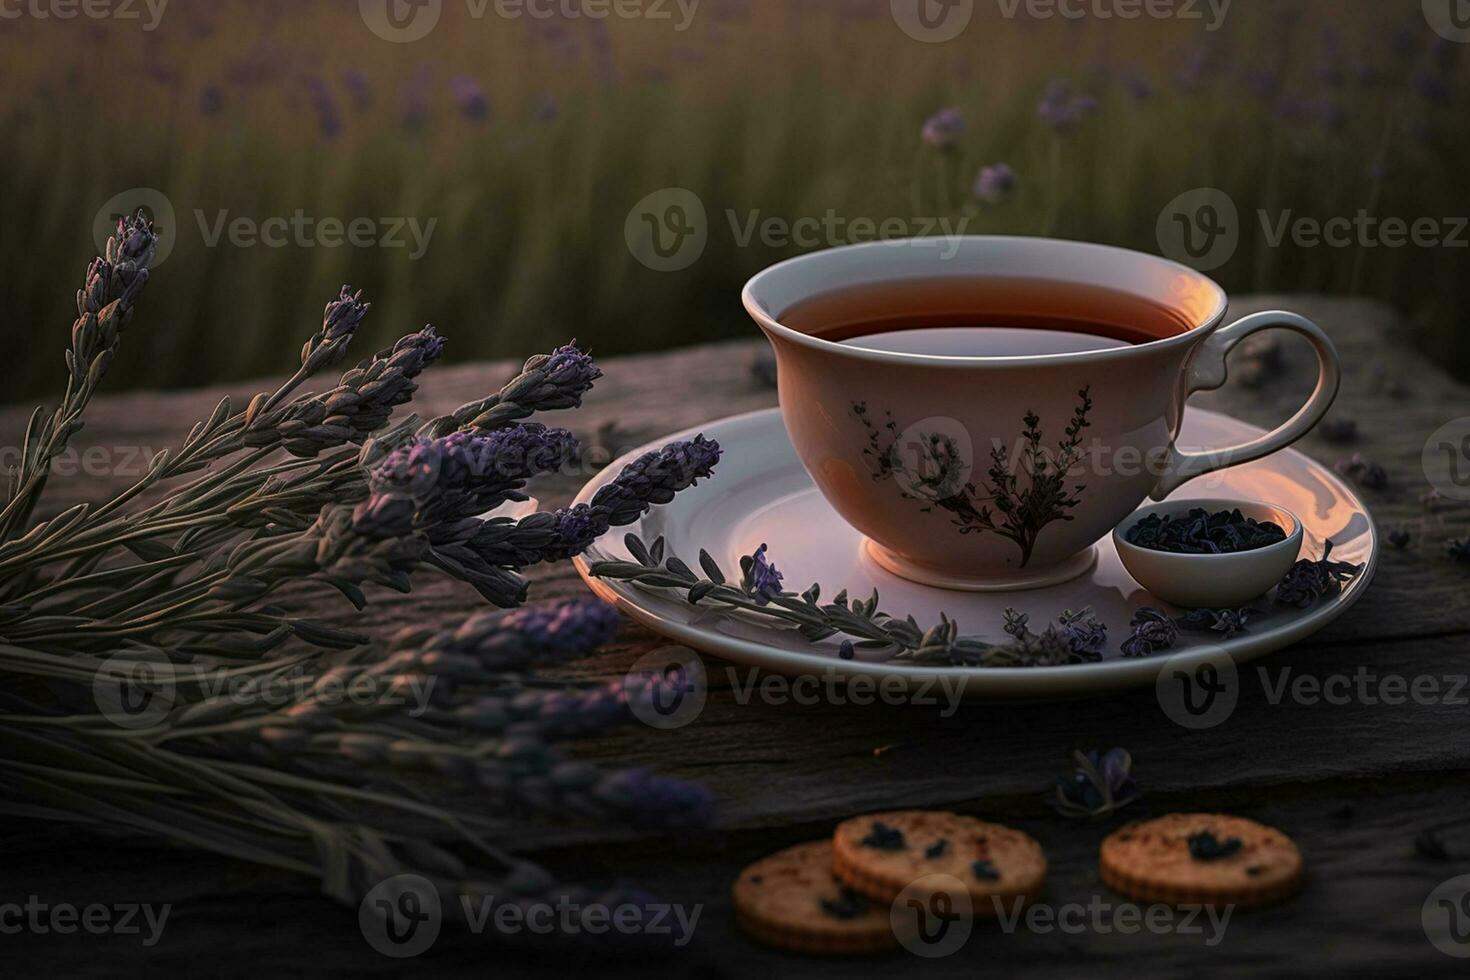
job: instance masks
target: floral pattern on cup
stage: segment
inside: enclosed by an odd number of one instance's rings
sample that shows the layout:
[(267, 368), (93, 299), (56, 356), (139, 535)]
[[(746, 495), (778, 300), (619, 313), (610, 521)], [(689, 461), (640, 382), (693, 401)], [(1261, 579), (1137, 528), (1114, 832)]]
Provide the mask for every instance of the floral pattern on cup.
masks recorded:
[[(995, 533), (1013, 542), (1020, 550), (1020, 566), (1026, 566), (1042, 529), (1056, 521), (1070, 521), (1087, 484), (1069, 480), (1084, 456), (1083, 437), (1093, 405), (1089, 385), (1077, 390), (1077, 406), (1054, 450), (1046, 445), (1040, 416), (1029, 410), (1024, 414), (1015, 458), (998, 439), (993, 445), (983, 487), (968, 477), (974, 465), (955, 438), (942, 432), (921, 431), (904, 445), (906, 430), (901, 431), (887, 409), (881, 422), (874, 419), (865, 400), (852, 403), (852, 412), (867, 431), (868, 447), (862, 452), (876, 482), (895, 480), (900, 497), (921, 503), (920, 512), (947, 511), (961, 534)], [(913, 465), (904, 457), (906, 448), (914, 453)]]

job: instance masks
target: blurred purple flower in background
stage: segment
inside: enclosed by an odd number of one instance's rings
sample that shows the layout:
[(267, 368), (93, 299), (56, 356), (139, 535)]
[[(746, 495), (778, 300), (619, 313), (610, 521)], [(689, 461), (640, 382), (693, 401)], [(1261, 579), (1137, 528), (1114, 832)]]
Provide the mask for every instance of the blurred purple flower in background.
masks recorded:
[(1055, 79), (1047, 85), (1037, 108), (1039, 116), (1058, 133), (1065, 133), (1074, 128), (1081, 120), (1097, 111), (1098, 103), (1093, 96), (1085, 94), (1074, 94), (1065, 80)]
[(427, 94), (433, 71), (426, 65), (421, 65), (403, 84), (401, 90), (402, 109), (400, 120), (403, 129), (410, 131), (415, 131), (423, 127), (428, 115)]
[(320, 133), (327, 138), (332, 138), (339, 134), (342, 128), (342, 119), (335, 100), (329, 88), (321, 78), (313, 76), (306, 81), (313, 107), (317, 115)]
[(987, 203), (999, 203), (1008, 197), (1015, 189), (1018, 179), (1013, 169), (1005, 163), (998, 163), (981, 168), (974, 181), (972, 189), (974, 198)]
[(959, 109), (955, 107), (947, 107), (930, 117), (924, 124), (921, 131), (921, 141), (926, 145), (943, 150), (951, 149), (956, 145), (966, 130), (966, 123)]
[(556, 120), (559, 114), (559, 108), (557, 103), (551, 96), (543, 94), (537, 97), (533, 111), (534, 118), (539, 122), (548, 124)]
[(1443, 105), (1450, 101), (1450, 88), (1440, 73), (1428, 70), (1420, 70), (1413, 75), (1413, 84), (1421, 97), (1432, 104)]
[(1262, 100), (1271, 101), (1277, 99), (1280, 94), (1282, 86), (1281, 75), (1275, 70), (1259, 68), (1247, 70), (1244, 76), (1244, 83), (1247, 89)]
[(201, 92), (200, 99), (200, 112), (207, 116), (217, 115), (223, 109), (224, 103), (223, 91), (219, 86), (211, 84), (204, 87)]
[(450, 80), (450, 87), (453, 98), (459, 110), (466, 118), (479, 121), (486, 118), (489, 113), (489, 102), (481, 83), (470, 75), (459, 75)]
[(351, 97), (352, 103), (355, 110), (362, 111), (370, 107), (372, 103), (372, 91), (370, 82), (366, 74), (359, 69), (346, 69), (341, 76), (342, 84)]
[(1153, 85), (1139, 73), (1135, 71), (1129, 71), (1120, 76), (1119, 82), (1132, 100), (1136, 103), (1144, 103), (1150, 101), (1155, 95)]

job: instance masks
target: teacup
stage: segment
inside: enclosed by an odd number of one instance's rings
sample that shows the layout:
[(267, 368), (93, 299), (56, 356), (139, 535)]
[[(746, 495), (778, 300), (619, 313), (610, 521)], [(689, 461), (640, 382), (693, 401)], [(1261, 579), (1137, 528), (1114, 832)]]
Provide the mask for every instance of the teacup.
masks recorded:
[[(815, 252), (776, 264), (750, 279), (742, 302), (774, 346), (782, 414), (794, 448), (823, 495), (844, 519), (864, 535), (869, 556), (894, 574), (929, 585), (979, 591), (1031, 588), (1066, 580), (1088, 570), (1097, 558), (1093, 545), (1148, 498), (1160, 500), (1191, 478), (1261, 458), (1300, 439), (1323, 417), (1336, 395), (1341, 371), (1332, 342), (1317, 325), (1294, 313), (1265, 311), (1223, 326), (1228, 299), (1218, 284), (1190, 268), (1147, 254), (1093, 244), (1034, 238), (966, 237), (868, 243)], [(1274, 327), (1297, 332), (1313, 345), (1320, 365), (1317, 386), (1302, 408), (1278, 429), (1244, 444), (1199, 453), (1175, 446), (1187, 397), (1226, 382), (1226, 354), (1249, 335)], [(1054, 349), (957, 354), (910, 329), (924, 325), (925, 295), (939, 293), (1011, 294), (1009, 310), (986, 320), (987, 327), (1040, 322), (1112, 323), (1134, 342), (1068, 347), (1070, 334), (1057, 334)], [(843, 302), (851, 306), (874, 302), (870, 323), (904, 324), (905, 332), (843, 339), (839, 330), (797, 329), (796, 312)], [(937, 328), (958, 324), (946, 307)], [(1089, 309), (1105, 294), (1109, 310)], [(1158, 330), (1159, 316), (1176, 326)]]

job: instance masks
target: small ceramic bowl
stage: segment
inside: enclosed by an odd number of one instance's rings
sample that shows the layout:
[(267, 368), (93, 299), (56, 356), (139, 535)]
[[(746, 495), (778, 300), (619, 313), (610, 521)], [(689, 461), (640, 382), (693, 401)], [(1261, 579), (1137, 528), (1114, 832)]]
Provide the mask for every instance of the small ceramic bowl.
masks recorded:
[[(1218, 609), (1243, 605), (1264, 595), (1284, 576), (1298, 559), (1303, 543), (1303, 526), (1296, 516), (1283, 508), (1262, 502), (1226, 499), (1171, 500), (1146, 506), (1126, 518), (1113, 532), (1113, 540), (1122, 563), (1135, 581), (1160, 599), (1179, 607)], [(1134, 525), (1150, 514), (1179, 517), (1198, 507), (1210, 512), (1239, 509), (1244, 516), (1259, 521), (1271, 521), (1287, 533), (1286, 540), (1248, 551), (1219, 554), (1179, 554), (1145, 548), (1129, 543), (1125, 536)]]

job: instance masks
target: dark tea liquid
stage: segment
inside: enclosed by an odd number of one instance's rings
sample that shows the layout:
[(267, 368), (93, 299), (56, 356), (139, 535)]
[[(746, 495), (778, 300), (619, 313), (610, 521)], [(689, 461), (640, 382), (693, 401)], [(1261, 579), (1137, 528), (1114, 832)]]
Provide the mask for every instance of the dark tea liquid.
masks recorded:
[(871, 350), (946, 356), (1015, 356), (1078, 352), (1124, 347), (1177, 336), (1194, 326), (1182, 313), (1139, 296), (1101, 287), (1028, 279), (950, 277), (873, 284), (834, 291), (808, 299), (784, 311), (779, 319), (787, 326), (813, 336)]

